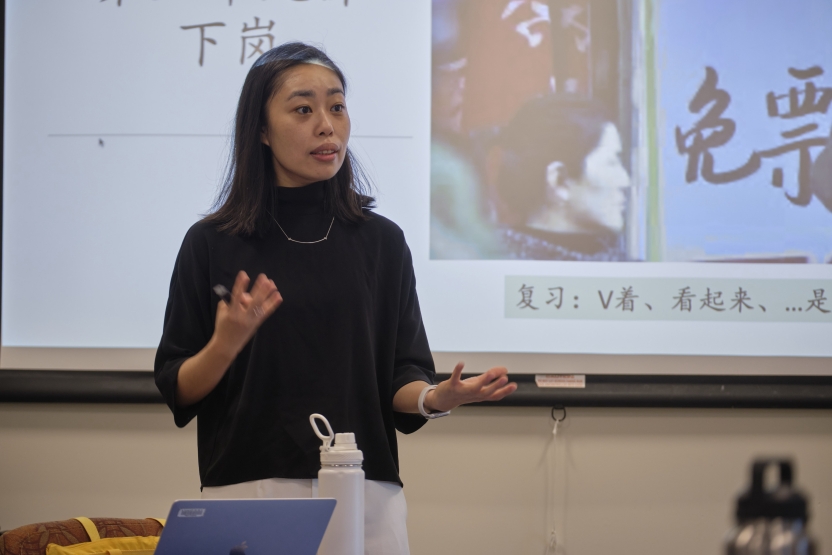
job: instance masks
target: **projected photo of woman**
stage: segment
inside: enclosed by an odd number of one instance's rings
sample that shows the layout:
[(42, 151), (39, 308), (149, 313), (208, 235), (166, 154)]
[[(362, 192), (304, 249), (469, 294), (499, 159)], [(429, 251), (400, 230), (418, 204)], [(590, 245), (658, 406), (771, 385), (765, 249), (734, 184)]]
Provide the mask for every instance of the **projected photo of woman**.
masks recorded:
[(499, 169), (496, 184), (498, 215), (506, 259), (621, 261), (625, 259), (622, 234), (631, 179), (621, 160), (622, 142), (617, 128), (599, 104), (589, 101), (548, 95), (528, 102), (502, 132), (498, 140)]
[(574, 0), (547, 2), (536, 0), (433, 0), (430, 255), (432, 259), (628, 260), (639, 257), (637, 252), (628, 255), (639, 227), (628, 191), (632, 179), (622, 160), (622, 150), (632, 153), (629, 142), (631, 119), (628, 83), (620, 76), (629, 74), (627, 54), (619, 51), (630, 40), (626, 17), (619, 15), (619, 4)]

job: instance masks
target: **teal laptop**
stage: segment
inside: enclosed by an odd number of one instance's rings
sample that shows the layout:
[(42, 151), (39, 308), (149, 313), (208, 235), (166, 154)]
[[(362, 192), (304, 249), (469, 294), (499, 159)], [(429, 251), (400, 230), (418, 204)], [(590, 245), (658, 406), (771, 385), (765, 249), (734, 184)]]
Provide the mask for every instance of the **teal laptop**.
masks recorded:
[(266, 499), (178, 500), (172, 506), (155, 552), (156, 555), (316, 555), (319, 546), (336, 504), (335, 499)]

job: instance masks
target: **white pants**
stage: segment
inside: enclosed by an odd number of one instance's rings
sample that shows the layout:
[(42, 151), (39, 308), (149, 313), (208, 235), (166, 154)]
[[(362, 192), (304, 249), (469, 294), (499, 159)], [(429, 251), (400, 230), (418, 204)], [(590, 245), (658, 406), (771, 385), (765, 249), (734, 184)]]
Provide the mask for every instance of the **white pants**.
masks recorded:
[[(365, 480), (365, 555), (410, 555), (406, 526), (407, 510), (406, 501), (401, 486), (387, 482)], [(317, 497), (318, 479), (288, 479), (275, 478), (215, 487), (203, 487), (202, 499), (283, 498), (306, 498)]]

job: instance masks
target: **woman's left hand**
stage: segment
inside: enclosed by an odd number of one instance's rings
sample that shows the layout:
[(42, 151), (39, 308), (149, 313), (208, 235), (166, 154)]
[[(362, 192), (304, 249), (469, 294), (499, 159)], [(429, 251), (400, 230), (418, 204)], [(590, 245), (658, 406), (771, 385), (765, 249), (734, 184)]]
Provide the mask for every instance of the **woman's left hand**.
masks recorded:
[(503, 367), (495, 367), (480, 375), (462, 380), (461, 375), (464, 366), (464, 362), (459, 362), (454, 369), (450, 379), (440, 383), (435, 390), (429, 392), (424, 401), (425, 408), (431, 412), (444, 412), (465, 404), (484, 401), (498, 401), (517, 390), (517, 384), (509, 382), (507, 369)]

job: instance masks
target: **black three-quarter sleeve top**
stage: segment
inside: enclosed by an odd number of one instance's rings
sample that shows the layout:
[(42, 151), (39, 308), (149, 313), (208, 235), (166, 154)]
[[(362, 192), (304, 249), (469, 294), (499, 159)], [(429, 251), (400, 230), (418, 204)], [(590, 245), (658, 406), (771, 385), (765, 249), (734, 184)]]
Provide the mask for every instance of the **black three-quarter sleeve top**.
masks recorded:
[[(417, 430), (426, 422), (421, 416), (393, 412), (392, 397), (405, 384), (415, 381), (434, 382), (435, 372), (419, 308), (410, 252), (399, 227), (387, 219), (368, 211), (369, 221), (351, 226), (335, 220), (327, 241), (314, 244), (291, 243), (276, 225), (264, 238), (234, 236), (218, 231), (213, 224), (197, 222), (185, 236), (173, 270), (161, 341), (155, 359), (155, 379), (180, 428), (197, 416), (199, 468), (202, 486), (218, 486), (269, 478), (315, 478), (320, 467), (319, 441), (309, 423), (310, 413), (324, 414), (336, 432), (354, 432), (363, 456), (366, 479), (400, 483), (395, 429), (407, 434)], [(180, 364), (204, 348), (213, 333), (218, 298), (211, 288), (220, 283), (230, 290), (240, 269), (247, 272), (253, 282), (260, 272), (273, 279), (284, 299), (234, 361), (216, 388), (199, 403), (185, 408), (175, 406), (175, 391)], [(302, 242), (324, 238), (333, 218), (323, 211), (323, 182), (296, 189), (278, 188), (275, 216), (287, 235)]]

